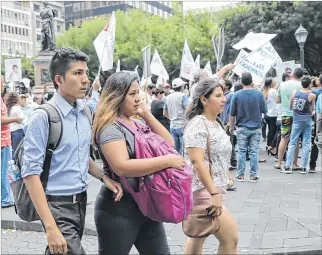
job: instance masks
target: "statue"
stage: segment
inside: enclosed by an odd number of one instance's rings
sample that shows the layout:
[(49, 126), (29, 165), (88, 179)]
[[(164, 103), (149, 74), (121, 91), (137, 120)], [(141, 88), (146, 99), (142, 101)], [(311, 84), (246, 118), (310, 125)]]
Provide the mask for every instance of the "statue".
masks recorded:
[(42, 35), (42, 50), (45, 51), (51, 51), (55, 49), (55, 34), (53, 18), (55, 17), (55, 14), (52, 8), (48, 6), (48, 3), (44, 2), (43, 5), (44, 5), (44, 9), (40, 12), (40, 15), (42, 19), (42, 31), (41, 29)]

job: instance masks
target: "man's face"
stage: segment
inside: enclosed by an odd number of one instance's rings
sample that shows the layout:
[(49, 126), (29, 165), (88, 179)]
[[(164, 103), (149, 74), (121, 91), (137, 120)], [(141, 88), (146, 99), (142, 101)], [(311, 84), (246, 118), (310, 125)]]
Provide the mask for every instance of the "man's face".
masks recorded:
[(41, 105), (42, 101), (42, 100), (41, 96), (37, 95), (37, 97), (36, 95), (34, 100), (37, 104)]
[(13, 70), (16, 74), (18, 72), (18, 68), (19, 67), (15, 66), (14, 65)]
[(88, 71), (87, 65), (86, 62), (82, 61), (78, 61), (70, 64), (70, 66), (64, 77), (62, 76), (56, 75), (55, 80), (58, 85), (58, 93), (62, 96), (66, 98), (69, 102), (75, 102), (77, 98), (78, 99), (82, 99), (85, 98), (86, 90), (89, 83), (89, 80), (87, 75)]
[(164, 85), (162, 88), (162, 89), (165, 93), (169, 93), (170, 89), (170, 86), (168, 85)]
[(5, 83), (4, 78), (1, 74), (1, 81), (0, 79), (1, 87), (1, 94), (4, 92), (5, 88)]
[(27, 104), (27, 99), (25, 97), (21, 97), (20, 101), (20, 105), (23, 107), (27, 107), (28, 103)]

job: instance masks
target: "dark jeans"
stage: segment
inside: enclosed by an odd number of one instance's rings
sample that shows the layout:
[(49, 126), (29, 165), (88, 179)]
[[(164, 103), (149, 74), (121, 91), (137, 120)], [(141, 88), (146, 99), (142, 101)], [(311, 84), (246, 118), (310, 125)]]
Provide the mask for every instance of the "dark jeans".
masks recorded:
[[(57, 225), (65, 239), (67, 243), (68, 255), (73, 255), (86, 254), (85, 249), (82, 247), (81, 242), (84, 230), (86, 210), (87, 199), (86, 197), (83, 201), (74, 203), (70, 202), (48, 202), (49, 208), (54, 218)], [(47, 255), (51, 254), (48, 246), (47, 245), (45, 253)]]
[(275, 147), (274, 140), (275, 135), (277, 130), (276, 121), (277, 121), (277, 117), (270, 117), (266, 115), (265, 116), (265, 120), (268, 126), (267, 144), (267, 146)]
[(13, 158), (16, 149), (19, 144), (23, 138), (24, 137), (24, 133), (23, 129), (18, 129), (18, 130), (11, 132), (12, 148), (12, 156)]
[(262, 137), (263, 139), (267, 138), (267, 134), (266, 136), (267, 132), (267, 124), (265, 120), (266, 119), (262, 119)]
[(163, 223), (153, 221), (144, 216), (141, 212), (130, 194), (126, 193), (119, 202), (114, 202), (113, 193), (106, 188), (102, 186), (96, 201), (94, 214), (94, 218), (98, 236), (99, 252), (100, 255), (112, 255), (116, 254), (121, 255), (129, 254), (133, 244), (137, 249), (140, 255), (145, 255), (155, 254), (162, 255), (168, 255), (170, 252)]
[(316, 120), (314, 119), (313, 129), (312, 134), (311, 145), (312, 143), (311, 150), (310, 161), (309, 163), (310, 169), (315, 169), (316, 167), (316, 163), (318, 158), (319, 152), (318, 148), (314, 141), (316, 136)]
[(175, 143), (175, 147), (176, 151), (180, 154), (182, 154), (183, 146), (183, 128), (170, 128), (170, 132), (173, 138)]

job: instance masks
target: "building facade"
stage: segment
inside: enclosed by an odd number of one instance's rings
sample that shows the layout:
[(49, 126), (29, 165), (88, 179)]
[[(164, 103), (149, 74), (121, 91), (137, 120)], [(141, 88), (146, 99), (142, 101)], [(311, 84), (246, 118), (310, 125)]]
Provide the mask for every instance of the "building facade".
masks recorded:
[(172, 15), (172, 1), (65, 1), (65, 17), (66, 31), (70, 25), (75, 26), (81, 26), (84, 21), (96, 17), (107, 17), (114, 11), (119, 10), (126, 11), (130, 9), (140, 9), (152, 15), (157, 15), (166, 19)]
[[(8, 1), (4, 2), (0, 2), (1, 8), (1, 55), (10, 57), (11, 58), (20, 57), (24, 56), (29, 58), (30, 57), (36, 56), (41, 49), (41, 21), (40, 12), (42, 8), (42, 2), (34, 1), (14, 1), (10, 2)], [(63, 2), (58, 2), (52, 1), (47, 4), (54, 9), (56, 16), (54, 19), (54, 27), (57, 35), (65, 29), (65, 9)]]

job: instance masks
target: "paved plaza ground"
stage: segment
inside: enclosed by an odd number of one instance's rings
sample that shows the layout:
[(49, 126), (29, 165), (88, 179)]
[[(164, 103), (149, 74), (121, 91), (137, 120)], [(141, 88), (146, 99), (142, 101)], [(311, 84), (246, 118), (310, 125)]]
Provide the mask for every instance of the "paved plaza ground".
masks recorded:
[[(260, 175), (262, 179), (259, 183), (253, 183), (246, 181), (242, 183), (236, 183), (237, 191), (227, 193), (227, 201), (226, 205), (238, 222), (240, 240), (238, 246), (239, 254), (266, 254), (275, 253), (280, 254), (296, 252), (303, 254), (321, 254), (322, 247), (321, 212), (321, 193), (322, 189), (321, 182), (322, 178), (321, 171), (321, 157), (319, 157), (317, 170), (315, 174), (300, 175), (297, 171), (290, 175), (281, 174), (278, 170), (274, 170), (274, 159), (265, 155), (262, 148), (261, 157), (266, 158), (267, 163), (260, 163)], [(2, 209), (2, 236), (1, 234), (2, 244), (1, 250), (2, 254), (43, 254), (46, 243), (46, 238), (41, 226), (40, 222), (28, 223), (21, 221), (15, 213), (13, 208)], [(97, 239), (94, 222), (94, 207), (96, 195), (100, 187), (100, 181), (91, 179), (88, 194), (90, 203), (87, 210), (85, 235), (83, 240), (83, 244), (89, 254), (97, 254)], [(172, 254), (182, 254), (186, 238), (181, 229), (181, 224), (165, 224), (168, 240)], [(215, 254), (219, 243), (214, 237), (209, 237), (205, 244), (203, 254)], [(249, 173), (249, 162), (248, 167), (245, 174)], [(132, 253), (137, 253), (134, 247)], [(232, 171), (233, 177), (236, 172)]]

